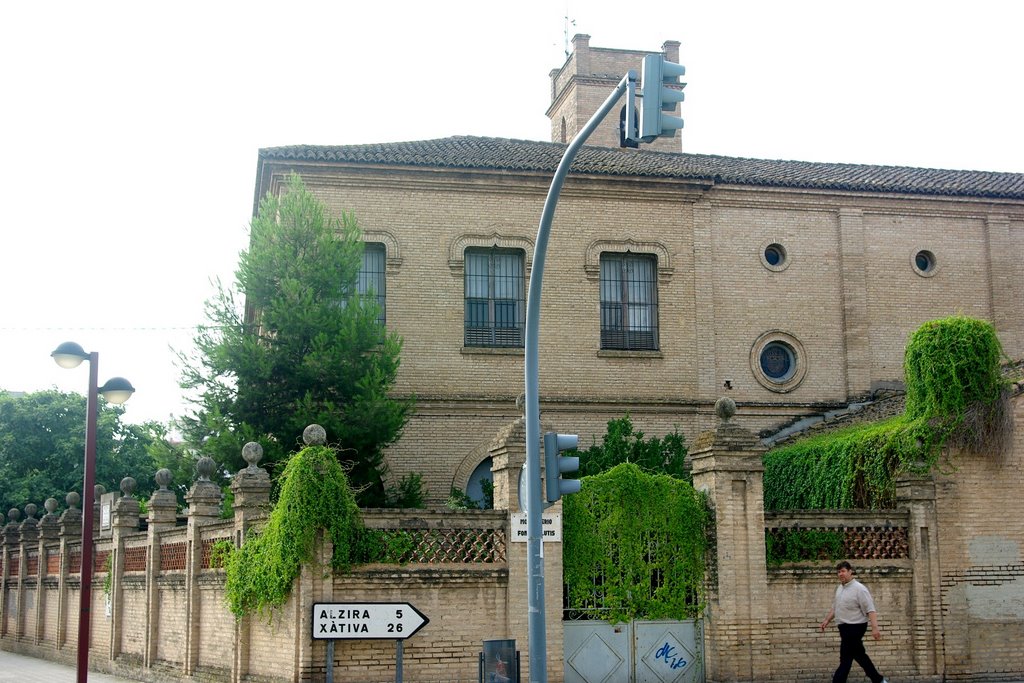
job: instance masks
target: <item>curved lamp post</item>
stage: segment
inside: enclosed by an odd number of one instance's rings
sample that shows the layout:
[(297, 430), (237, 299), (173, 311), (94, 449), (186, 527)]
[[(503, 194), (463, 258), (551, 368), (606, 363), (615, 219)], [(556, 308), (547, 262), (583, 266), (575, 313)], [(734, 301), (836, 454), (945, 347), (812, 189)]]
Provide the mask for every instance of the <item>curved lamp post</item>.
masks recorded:
[(128, 380), (116, 376), (98, 388), (98, 353), (85, 351), (78, 343), (66, 342), (59, 345), (50, 355), (61, 368), (71, 369), (88, 360), (90, 364), (89, 389), (87, 402), (86, 437), (84, 460), (84, 480), (82, 500), (82, 550), (77, 662), (77, 683), (86, 683), (88, 679), (88, 662), (90, 642), (93, 562), (93, 509), (96, 471), (96, 455), (98, 394), (102, 394), (107, 401), (116, 404), (124, 403), (136, 391)]

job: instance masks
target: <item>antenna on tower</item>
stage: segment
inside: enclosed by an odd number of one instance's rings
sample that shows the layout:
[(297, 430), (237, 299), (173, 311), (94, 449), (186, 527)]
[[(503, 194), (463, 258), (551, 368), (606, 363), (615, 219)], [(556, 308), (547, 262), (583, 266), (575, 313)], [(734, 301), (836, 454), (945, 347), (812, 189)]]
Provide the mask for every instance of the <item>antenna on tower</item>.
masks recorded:
[(569, 48), (570, 42), (569, 29), (570, 25), (575, 27), (576, 23), (575, 19), (570, 19), (569, 12), (568, 1), (566, 4), (566, 10), (564, 18), (564, 47), (565, 57), (568, 58), (570, 54), (570, 50)]

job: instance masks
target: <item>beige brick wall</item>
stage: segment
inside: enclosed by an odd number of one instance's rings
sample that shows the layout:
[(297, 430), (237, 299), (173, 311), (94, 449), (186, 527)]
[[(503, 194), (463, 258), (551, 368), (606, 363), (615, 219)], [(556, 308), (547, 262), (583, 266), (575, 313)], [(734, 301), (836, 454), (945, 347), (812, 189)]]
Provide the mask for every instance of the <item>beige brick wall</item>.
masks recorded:
[(940, 540), (941, 602), (946, 632), (946, 660), (948, 673), (956, 678), (989, 671), (1024, 671), (1024, 652), (1019, 645), (1024, 639), (1024, 520), (1020, 503), (1020, 492), (1024, 485), (1024, 395), (1012, 400), (1017, 427), (1012, 452), (1000, 456), (992, 453), (962, 454), (953, 461), (956, 470), (938, 481), (938, 519), (943, 535)]
[[(926, 320), (959, 313), (995, 320), (1009, 355), (1024, 356), (1024, 311), (1012, 302), (1024, 299), (1024, 286), (1013, 269), (1024, 257), (1024, 222), (1006, 219), (1024, 210), (1019, 204), (938, 198), (723, 186), (704, 191), (686, 183), (651, 180), (569, 177), (552, 226), (541, 323), (540, 386), (542, 409), (561, 430), (579, 432), (585, 444), (602, 434), (607, 420), (629, 412), (648, 434), (663, 434), (677, 425), (689, 441), (710, 425), (711, 404), (721, 395), (730, 394), (743, 408), (736, 420), (753, 431), (775, 428), (798, 416), (828, 409), (901, 377), (902, 356), (908, 334)], [(529, 264), (549, 175), (358, 168), (336, 166), (305, 169), (307, 186), (335, 212), (353, 211), (370, 239), (388, 243), (387, 326), (404, 337), (404, 347), (396, 394), (418, 396), (418, 413), (387, 457), (395, 478), (414, 471), (422, 473), (433, 503), (441, 502), (464, 465), (500, 425), (516, 414), (514, 400), (523, 390), (523, 356), (520, 350), (489, 353), (463, 347), (464, 289), (462, 260), (466, 246), (523, 245)], [(598, 263), (602, 252), (627, 250), (658, 255), (660, 351), (656, 353), (600, 352)], [(770, 390), (759, 381), (751, 351), (757, 339), (773, 330), (792, 335), (800, 345), (798, 363), (806, 369), (802, 382), (786, 394)], [(763, 249), (773, 241), (786, 248), (786, 268), (773, 271), (762, 262)], [(910, 264), (921, 249), (934, 253), (938, 267), (931, 277), (921, 277)]]

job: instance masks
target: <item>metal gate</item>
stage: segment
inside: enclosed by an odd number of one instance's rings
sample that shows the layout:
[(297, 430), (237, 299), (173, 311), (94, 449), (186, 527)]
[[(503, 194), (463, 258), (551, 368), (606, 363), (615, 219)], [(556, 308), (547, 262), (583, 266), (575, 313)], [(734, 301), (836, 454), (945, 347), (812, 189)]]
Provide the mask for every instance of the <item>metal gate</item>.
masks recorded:
[(600, 621), (564, 621), (565, 683), (704, 683), (702, 635), (699, 621), (667, 621), (636, 621), (613, 625)]

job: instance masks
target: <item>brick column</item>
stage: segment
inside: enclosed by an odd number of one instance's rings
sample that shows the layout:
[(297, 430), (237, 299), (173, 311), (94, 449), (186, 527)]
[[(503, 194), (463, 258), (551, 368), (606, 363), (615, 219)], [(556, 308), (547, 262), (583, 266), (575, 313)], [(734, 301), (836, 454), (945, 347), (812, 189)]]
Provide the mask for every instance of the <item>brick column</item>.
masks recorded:
[[(19, 583), (17, 603), (18, 607), (16, 636), (20, 640), (28, 640), (34, 643), (34, 634), (35, 622), (27, 623), (25, 604), (26, 583), (31, 578), (28, 574), (28, 553), (38, 549), (39, 534), (38, 521), (34, 517), (38, 507), (32, 503), (28, 503), (24, 509), (26, 517), (19, 526), (20, 553)], [(38, 598), (40, 588), (37, 582), (36, 587), (36, 595)]]
[(198, 582), (201, 569), (202, 553), (201, 526), (219, 519), (221, 500), (221, 490), (209, 479), (217, 470), (216, 464), (210, 457), (204, 456), (198, 460), (196, 467), (199, 477), (187, 494), (188, 512), (186, 570), (186, 617), (184, 671), (186, 675), (194, 674), (198, 665), (200, 626), (200, 593)]
[[(521, 417), (499, 431), (489, 447), (494, 483), (494, 507), (510, 512), (522, 512), (519, 505), (519, 477), (526, 459), (525, 422)], [(487, 634), (486, 638), (513, 638), (521, 655), (521, 665), (525, 681), (529, 672), (528, 639), (528, 543), (513, 541), (515, 532), (510, 523), (507, 539), (507, 562), (508, 570), (507, 607), (508, 620), (504, 633)], [(548, 680), (555, 683), (563, 680), (564, 636), (562, 621), (562, 596), (563, 586), (562, 543), (558, 541), (543, 541), (544, 590)], [(560, 502), (544, 510), (545, 514), (562, 516), (562, 506)]]
[[(941, 584), (938, 544), (935, 482), (931, 475), (907, 475), (900, 477), (896, 484), (897, 507), (907, 508), (910, 514), (908, 529), (909, 550), (913, 571), (910, 598), (911, 650), (910, 655), (918, 675), (925, 676), (939, 676), (943, 671), (942, 654), (945, 650), (940, 592)], [(968, 638), (964, 627), (964, 642)]]
[[(240, 547), (251, 529), (269, 515), (271, 483), (268, 472), (257, 466), (263, 455), (262, 447), (257, 442), (250, 442), (243, 447), (242, 455), (248, 466), (239, 471), (231, 483), (231, 489), (234, 495), (234, 517), (235, 527), (234, 540), (236, 548)], [(247, 615), (235, 620), (235, 644), (232, 668), (232, 681), (238, 682), (249, 674), (248, 664), (250, 659), (250, 631), (251, 617)]]
[(691, 451), (694, 487), (706, 492), (713, 510), (713, 522), (716, 541), (712, 560), (705, 631), (705, 672), (708, 683), (765, 680), (772, 673), (766, 670), (769, 648), (766, 632), (768, 608), (767, 576), (764, 533), (762, 446), (754, 434), (729, 422), (736, 409), (733, 399), (720, 398), (714, 406), (720, 422), (716, 429), (700, 434)]
[(51, 595), (49, 590), (45, 588), (44, 583), (48, 574), (49, 554), (59, 543), (60, 522), (55, 512), (58, 506), (57, 500), (49, 497), (44, 503), (45, 514), (39, 524), (37, 599), (36, 619), (34, 637), (34, 642), (41, 643), (45, 632), (47, 613), (46, 606), (50, 601), (55, 599), (59, 602), (59, 592), (55, 595)]
[(65, 498), (68, 507), (59, 518), (60, 564), (58, 585), (57, 628), (57, 649), (61, 651), (67, 642), (68, 610), (69, 601), (68, 596), (69, 589), (68, 580), (70, 569), (70, 554), (69, 543), (81, 539), (82, 511), (77, 507), (81, 501), (81, 496), (76, 492), (69, 492)]
[[(3, 535), (0, 539), (3, 549), (3, 562), (2, 583), (0, 583), (0, 638), (7, 637), (11, 630), (12, 623), (10, 619), (11, 603), (8, 597), (8, 587), (14, 583), (11, 579), (12, 574), (11, 569), (12, 554), (20, 549), (19, 541), (18, 522), (22, 513), (16, 508), (11, 508), (8, 513), (7, 517), (9, 521), (3, 528)], [(16, 605), (16, 609), (20, 609), (20, 605)]]
[(105, 598), (110, 600), (111, 610), (110, 647), (110, 659), (114, 660), (121, 654), (123, 627), (123, 599), (122, 580), (124, 571), (125, 555), (124, 536), (131, 534), (135, 534), (139, 531), (140, 508), (138, 500), (132, 496), (136, 488), (136, 480), (131, 477), (124, 477), (120, 483), (121, 497), (116, 500), (112, 507), (111, 514), (112, 543), (109, 581), (111, 586), (110, 593)]
[(168, 488), (174, 478), (170, 470), (163, 468), (156, 472), (155, 480), (159, 487), (151, 496), (148, 502), (148, 545), (146, 575), (146, 631), (144, 638), (143, 667), (151, 668), (156, 658), (157, 646), (157, 630), (159, 623), (159, 588), (157, 582), (161, 572), (161, 534), (165, 531), (174, 529), (177, 521), (177, 497)]

